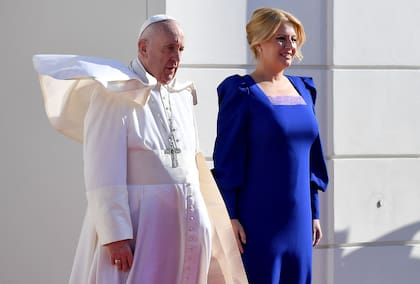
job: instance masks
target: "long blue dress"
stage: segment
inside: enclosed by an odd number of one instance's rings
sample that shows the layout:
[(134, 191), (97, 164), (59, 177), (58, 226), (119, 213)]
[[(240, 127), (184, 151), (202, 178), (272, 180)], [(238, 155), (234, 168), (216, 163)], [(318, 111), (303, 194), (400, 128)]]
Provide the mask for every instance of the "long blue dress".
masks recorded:
[(249, 75), (241, 76), (235, 75), (225, 79), (218, 87), (219, 107), (217, 126), (217, 135), (214, 151), (214, 165), (213, 174), (223, 197), (231, 218), (239, 220), (244, 228), (247, 238), (242, 257), (250, 284), (311, 284), (312, 254), (312, 219), (319, 219), (318, 190), (326, 191), (328, 177), (314, 109), (316, 90), (312, 79), (308, 77), (287, 76), (303, 99), (301, 104), (275, 104), (264, 93)]

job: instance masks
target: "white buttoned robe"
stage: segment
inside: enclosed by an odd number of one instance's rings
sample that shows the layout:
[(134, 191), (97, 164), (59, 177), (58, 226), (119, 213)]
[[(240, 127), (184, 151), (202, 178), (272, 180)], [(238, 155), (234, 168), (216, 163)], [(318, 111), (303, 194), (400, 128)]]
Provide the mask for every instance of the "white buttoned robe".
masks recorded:
[[(55, 128), (66, 135), (83, 143), (85, 181), (88, 206), (69, 283), (82, 284), (86, 283), (111, 284), (121, 283), (142, 284), (162, 284), (247, 283), (226, 211), (202, 156), (198, 155), (198, 142), (193, 110), (195, 91), (192, 83), (180, 84), (174, 81), (165, 86), (158, 84), (142, 67), (135, 73), (116, 62), (102, 59), (68, 55), (38, 55), (34, 57), (34, 66), (39, 74), (48, 117)], [(134, 256), (133, 265), (129, 272), (120, 272), (111, 262), (104, 244), (130, 238)], [(164, 152), (168, 147), (168, 115), (164, 110), (162, 100), (168, 105), (170, 99), (178, 147), (182, 152), (176, 155), (180, 166), (172, 169), (171, 156)]]

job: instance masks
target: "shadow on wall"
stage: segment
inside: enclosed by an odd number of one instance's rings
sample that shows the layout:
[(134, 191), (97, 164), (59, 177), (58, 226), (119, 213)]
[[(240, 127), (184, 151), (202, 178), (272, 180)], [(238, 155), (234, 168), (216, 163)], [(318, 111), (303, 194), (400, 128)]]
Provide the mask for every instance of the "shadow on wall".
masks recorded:
[[(340, 248), (336, 250), (335, 255), (334, 283), (341, 284), (397, 284), (418, 284), (420, 277), (420, 240), (414, 241), (414, 236), (420, 232), (420, 221), (411, 225), (403, 227), (370, 243), (360, 243), (360, 248)], [(345, 239), (346, 232), (341, 232), (337, 234), (339, 239)], [(409, 240), (411, 241), (396, 241), (401, 239)]]

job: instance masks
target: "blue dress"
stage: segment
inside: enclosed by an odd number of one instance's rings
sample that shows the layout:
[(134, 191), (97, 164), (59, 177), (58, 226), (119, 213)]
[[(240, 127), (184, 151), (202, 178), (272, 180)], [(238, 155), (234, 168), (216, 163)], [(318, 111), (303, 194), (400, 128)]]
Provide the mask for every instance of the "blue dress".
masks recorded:
[(312, 254), (312, 219), (319, 219), (318, 190), (325, 191), (328, 181), (326, 166), (319, 135), (318, 126), (314, 110), (316, 91), (313, 81), (308, 77), (287, 76), (303, 99), (301, 104), (274, 104), (249, 75), (243, 76), (235, 75), (225, 79), (218, 87), (219, 103), (219, 111), (217, 125), (217, 136), (213, 155), (214, 165), (213, 174), (223, 197), (231, 218), (239, 220), (244, 228), (247, 238), (242, 257), (250, 284), (311, 284)]

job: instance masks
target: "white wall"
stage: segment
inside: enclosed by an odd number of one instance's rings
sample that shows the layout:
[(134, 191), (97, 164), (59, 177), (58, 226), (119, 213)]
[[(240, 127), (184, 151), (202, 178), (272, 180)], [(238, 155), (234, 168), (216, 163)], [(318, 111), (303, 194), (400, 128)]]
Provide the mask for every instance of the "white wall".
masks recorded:
[[(1, 136), (0, 145), (0, 176), (2, 181), (0, 204), (0, 284), (46, 284), (67, 283), (86, 205), (83, 184), (81, 146), (54, 131), (50, 126), (44, 111), (42, 98), (36, 75), (32, 66), (31, 58), (34, 53), (65, 53), (91, 55), (112, 58), (126, 62), (136, 55), (136, 37), (140, 26), (146, 15), (146, 1), (101, 1), (97, 0), (83, 1), (40, 0), (36, 1), (12, 0), (1, 0), (0, 5), (0, 33), (2, 37), (0, 46), (2, 99), (0, 117)], [(154, 6), (148, 5), (150, 10)]]
[(418, 283), (420, 278), (420, 213), (419, 205), (420, 201), (420, 118), (418, 114), (420, 107), (419, 85), (420, 67), (420, 54), (415, 51), (420, 44), (420, 37), (412, 35), (420, 23), (417, 13), (420, 8), (419, 2), (407, 0), (397, 2), (376, 0), (368, 1), (332, 1), (330, 9), (333, 25), (331, 36), (332, 40), (331, 85), (332, 93), (329, 99), (329, 115), (331, 122), (331, 146), (329, 152), (334, 170), (334, 190), (330, 205), (334, 213), (330, 228), (334, 230), (327, 245), (331, 264), (331, 283), (349, 284), (354, 283)]
[(0, 252), (0, 283), (66, 283), (69, 274), (85, 208), (82, 168), (81, 146), (52, 130), (46, 117), (36, 76), (31, 63), (31, 56), (36, 53), (69, 53), (106, 57), (128, 62), (136, 53), (136, 38), (139, 27), (147, 15), (164, 12), (179, 18), (187, 34), (187, 44), (180, 77), (195, 80), (199, 93), (199, 104), (197, 110), (202, 150), (211, 159), (214, 138), (217, 103), (215, 88), (222, 79), (234, 73), (244, 73), (254, 67), (245, 40), (245, 25), (254, 9), (261, 6), (279, 7), (290, 11), (303, 21), (309, 39), (303, 50), (304, 60), (290, 69), (291, 73), (313, 76), (318, 86), (317, 113), (328, 158), (331, 180), (329, 192), (322, 197), (322, 220), (325, 237), (314, 256), (314, 284), (372, 284), (417, 283), (420, 278), (420, 192), (420, 150), (419, 117), (416, 112), (420, 106), (419, 87), (420, 53), (416, 52), (420, 39), (413, 35), (420, 21), (415, 13), (420, 7), (415, 1), (403, 0), (396, 4), (390, 1), (320, 1), (266, 0), (240, 1), (151, 0), (110, 2), (97, 0), (81, 1), (40, 0), (36, 1), (4, 0), (0, 3), (0, 31), (3, 37), (0, 47), (2, 97), (0, 155), (0, 176), (2, 181), (0, 205)]

